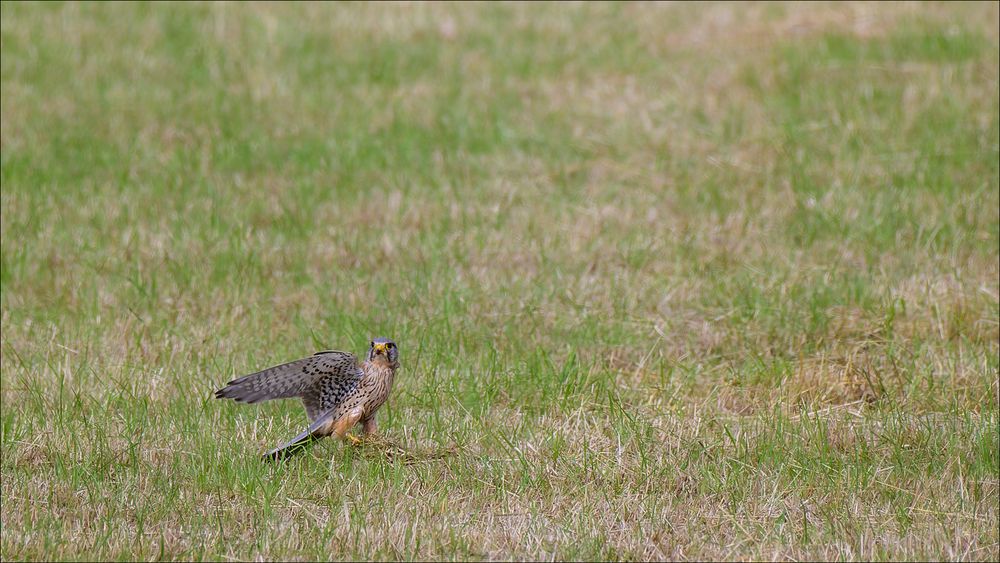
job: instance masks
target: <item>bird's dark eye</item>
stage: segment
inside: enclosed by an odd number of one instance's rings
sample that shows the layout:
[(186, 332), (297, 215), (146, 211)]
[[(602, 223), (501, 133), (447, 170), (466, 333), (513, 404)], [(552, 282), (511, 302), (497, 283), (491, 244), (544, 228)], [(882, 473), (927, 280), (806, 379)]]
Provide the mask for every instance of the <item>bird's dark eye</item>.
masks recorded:
[(372, 340), (369, 345), (371, 349), (373, 346), (374, 348), (374, 343)]

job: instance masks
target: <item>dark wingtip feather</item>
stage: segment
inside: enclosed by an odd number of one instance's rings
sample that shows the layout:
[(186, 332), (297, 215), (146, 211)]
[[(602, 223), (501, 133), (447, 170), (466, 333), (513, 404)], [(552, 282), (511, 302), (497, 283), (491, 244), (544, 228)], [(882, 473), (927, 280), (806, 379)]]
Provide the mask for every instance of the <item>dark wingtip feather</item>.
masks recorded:
[(238, 402), (246, 402), (247, 395), (241, 393), (239, 388), (228, 384), (227, 386), (215, 392), (215, 397), (221, 399), (232, 399)]

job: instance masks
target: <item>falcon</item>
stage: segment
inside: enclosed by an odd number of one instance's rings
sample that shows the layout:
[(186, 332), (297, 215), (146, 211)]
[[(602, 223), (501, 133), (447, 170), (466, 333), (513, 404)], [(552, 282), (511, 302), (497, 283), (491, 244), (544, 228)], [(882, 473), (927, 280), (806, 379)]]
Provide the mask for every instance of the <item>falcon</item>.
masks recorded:
[(375, 338), (371, 342), (364, 362), (359, 364), (354, 354), (335, 350), (319, 352), (309, 357), (273, 367), (232, 380), (215, 394), (216, 398), (229, 399), (250, 404), (269, 400), (296, 397), (302, 400), (311, 423), (302, 433), (263, 455), (264, 460), (279, 460), (302, 450), (316, 440), (331, 435), (358, 443), (359, 439), (347, 433), (360, 422), (364, 436), (374, 434), (377, 430), (375, 415), (388, 397), (399, 365), (397, 344), (386, 338)]

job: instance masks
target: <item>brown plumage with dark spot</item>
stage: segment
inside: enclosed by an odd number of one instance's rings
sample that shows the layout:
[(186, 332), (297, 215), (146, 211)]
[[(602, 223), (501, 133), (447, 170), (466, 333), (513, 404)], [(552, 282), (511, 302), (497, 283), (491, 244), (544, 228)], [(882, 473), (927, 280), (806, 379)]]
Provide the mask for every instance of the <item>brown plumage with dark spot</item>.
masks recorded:
[(316, 439), (332, 435), (342, 438), (357, 439), (347, 434), (359, 422), (365, 435), (373, 434), (377, 429), (375, 414), (388, 398), (398, 366), (398, 348), (394, 342), (385, 338), (372, 339), (365, 361), (359, 365), (354, 354), (338, 351), (325, 351), (306, 358), (277, 366), (233, 380), (215, 394), (216, 398), (230, 398), (239, 402), (253, 403), (274, 399), (298, 397), (303, 401), (311, 422), (310, 426), (299, 435), (264, 454), (264, 459), (277, 460), (301, 450)]

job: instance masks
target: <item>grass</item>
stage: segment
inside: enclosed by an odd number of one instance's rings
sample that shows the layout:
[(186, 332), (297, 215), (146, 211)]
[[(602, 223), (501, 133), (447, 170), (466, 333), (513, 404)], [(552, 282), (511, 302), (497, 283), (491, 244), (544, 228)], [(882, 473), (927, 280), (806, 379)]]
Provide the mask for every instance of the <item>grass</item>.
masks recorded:
[[(2, 73), (0, 323), (2, 493), (0, 559), (999, 559), (1000, 555), (1000, 359), (998, 4), (572, 4), (34, 4), (2, 3)], [(379, 421), (387, 443), (356, 448), (328, 441), (282, 467), (263, 465), (256, 456), (304, 427), (304, 411), (293, 400), (249, 407), (213, 400), (212, 391), (234, 376), (332, 347), (361, 353), (372, 335), (392, 336), (400, 345), (403, 369)]]

